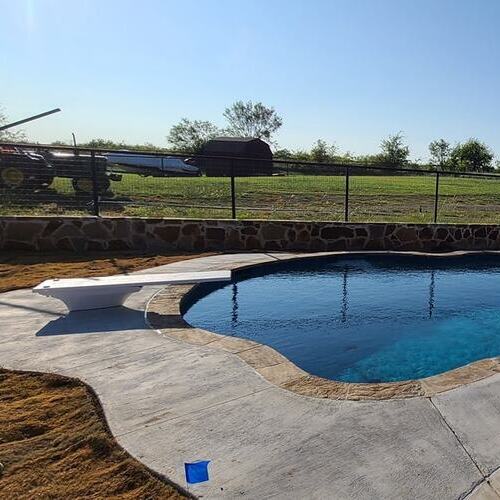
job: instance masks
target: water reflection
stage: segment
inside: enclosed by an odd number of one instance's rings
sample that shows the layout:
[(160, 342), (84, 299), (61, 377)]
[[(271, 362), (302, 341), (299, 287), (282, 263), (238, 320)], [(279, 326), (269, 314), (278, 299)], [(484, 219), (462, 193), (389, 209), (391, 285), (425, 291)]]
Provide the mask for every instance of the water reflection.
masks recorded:
[(231, 324), (232, 328), (236, 328), (238, 325), (238, 307), (239, 309), (238, 302), (238, 285), (236, 282), (232, 284), (232, 303)]
[(341, 323), (347, 323), (348, 301), (348, 270), (347, 266), (344, 267), (343, 276), (342, 291), (341, 312)]
[[(349, 301), (349, 278), (352, 271), (348, 266), (344, 266), (342, 273), (342, 285), (341, 298), (340, 319), (342, 323), (348, 323)], [(239, 324), (238, 281), (231, 284), (231, 325), (233, 329), (237, 328)], [(428, 290), (427, 313), (428, 319), (432, 319), (435, 308), (436, 269), (431, 269), (430, 274), (430, 278)]]
[(431, 271), (430, 285), (429, 288), (429, 319), (432, 319), (433, 311), (434, 311), (435, 295), (435, 271), (433, 268)]
[(271, 346), (305, 370), (316, 375), (337, 380), (356, 382), (409, 380), (429, 376), (484, 358), (498, 356), (500, 352), (500, 264), (498, 259), (478, 257), (433, 260), (402, 256), (373, 256), (369, 258), (346, 258), (333, 261), (319, 260), (277, 264), (272, 269), (266, 268), (241, 271), (234, 282), (200, 287), (199, 295), (185, 313), (186, 320), (195, 326), (227, 335), (233, 335)]

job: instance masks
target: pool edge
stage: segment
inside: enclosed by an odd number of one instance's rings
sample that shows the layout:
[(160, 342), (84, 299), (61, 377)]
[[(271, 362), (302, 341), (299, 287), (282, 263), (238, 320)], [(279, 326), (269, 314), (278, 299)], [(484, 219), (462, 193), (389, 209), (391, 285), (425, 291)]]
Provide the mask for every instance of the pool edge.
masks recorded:
[[(430, 397), (487, 378), (500, 372), (500, 356), (479, 360), (455, 369), (425, 378), (398, 382), (368, 383), (352, 383), (336, 381), (316, 376), (304, 371), (276, 350), (266, 345), (237, 337), (232, 337), (193, 327), (186, 322), (182, 316), (184, 305), (197, 285), (180, 285), (162, 289), (152, 297), (146, 307), (145, 313), (149, 325), (163, 335), (196, 346), (203, 346), (231, 353), (251, 367), (260, 375), (273, 385), (304, 396), (350, 401), (399, 399), (417, 397)], [(236, 271), (276, 263), (281, 261), (351, 255), (410, 255), (439, 258), (472, 254), (481, 255), (500, 255), (498, 251), (462, 251), (438, 253), (387, 251), (341, 251), (300, 254), (279, 253), (260, 254), (261, 258), (250, 263), (221, 262), (220, 269), (229, 269)]]

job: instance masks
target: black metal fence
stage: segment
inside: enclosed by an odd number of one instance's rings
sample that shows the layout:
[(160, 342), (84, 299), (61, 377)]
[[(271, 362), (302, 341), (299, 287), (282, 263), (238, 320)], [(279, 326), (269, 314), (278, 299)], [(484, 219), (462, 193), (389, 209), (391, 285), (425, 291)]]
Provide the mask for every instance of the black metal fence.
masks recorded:
[(500, 223), (500, 175), (465, 172), (436, 171), (425, 169), (388, 167), (355, 163), (341, 163), (335, 164), (213, 156), (179, 155), (162, 152), (122, 151), (27, 144), (21, 145), (0, 143), (0, 215), (90, 214), (112, 216), (278, 219), (283, 220), (305, 220), (359, 221)]

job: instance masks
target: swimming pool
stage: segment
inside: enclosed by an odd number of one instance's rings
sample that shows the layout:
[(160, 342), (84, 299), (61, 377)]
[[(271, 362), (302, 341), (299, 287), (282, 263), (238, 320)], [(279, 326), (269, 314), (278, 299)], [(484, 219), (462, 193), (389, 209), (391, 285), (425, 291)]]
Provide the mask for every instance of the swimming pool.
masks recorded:
[(184, 319), (193, 326), (228, 335), (241, 337), (271, 346), (307, 372), (329, 379), (350, 382), (385, 382), (417, 379), (441, 373), (477, 360), (500, 355), (500, 258), (484, 255), (439, 258), (435, 257), (391, 255), (362, 256), (304, 259), (277, 263), (238, 272), (231, 283), (221, 286), (207, 284), (198, 286), (185, 303)]

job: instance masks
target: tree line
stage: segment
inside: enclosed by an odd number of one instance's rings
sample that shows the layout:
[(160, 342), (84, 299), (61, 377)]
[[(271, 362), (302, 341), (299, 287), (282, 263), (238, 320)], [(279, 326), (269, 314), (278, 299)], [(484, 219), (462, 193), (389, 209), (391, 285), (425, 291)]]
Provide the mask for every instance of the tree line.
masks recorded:
[(229, 135), (260, 138), (273, 145), (275, 158), (322, 163), (338, 163), (359, 162), (393, 168), (402, 168), (410, 166), (414, 168), (431, 168), (439, 170), (486, 172), (494, 170), (494, 154), (488, 146), (477, 139), (472, 138), (453, 146), (444, 139), (433, 140), (429, 145), (429, 163), (415, 162), (410, 161), (410, 148), (401, 132), (389, 136), (381, 141), (378, 154), (357, 156), (350, 153), (340, 153), (338, 147), (333, 143), (328, 143), (322, 139), (318, 139), (309, 150), (292, 150), (279, 147), (274, 140), (274, 135), (283, 124), (283, 120), (272, 107), (268, 107), (259, 102), (257, 103), (238, 101), (224, 111), (223, 116), (227, 121), (227, 127), (219, 128), (209, 121), (190, 120), (185, 118), (171, 128), (166, 140), (174, 150), (181, 152), (200, 152), (206, 142), (218, 136)]
[[(378, 153), (367, 155), (354, 155), (350, 153), (341, 153), (336, 144), (319, 139), (308, 149), (291, 150), (279, 147), (274, 138), (276, 133), (282, 127), (283, 119), (274, 108), (260, 103), (237, 101), (223, 111), (222, 115), (226, 123), (224, 127), (220, 127), (209, 121), (182, 118), (178, 123), (172, 126), (166, 138), (168, 147), (162, 148), (150, 143), (140, 144), (130, 144), (120, 141), (99, 138), (79, 144), (80, 146), (107, 149), (122, 149), (148, 151), (160, 151), (192, 154), (200, 153), (207, 142), (215, 137), (222, 136), (256, 137), (267, 142), (274, 148), (274, 158), (321, 163), (342, 163), (357, 162), (394, 168), (431, 168), (437, 170), (490, 172), (495, 169), (493, 152), (486, 144), (475, 138), (470, 138), (464, 142), (453, 145), (443, 138), (432, 141), (429, 145), (429, 163), (410, 161), (410, 148), (401, 132), (389, 136), (381, 141)], [(0, 140), (17, 142), (27, 139), (23, 131), (0, 131)], [(0, 108), (0, 124), (8, 122), (6, 117)], [(54, 141), (53, 145), (67, 145), (66, 141)]]

